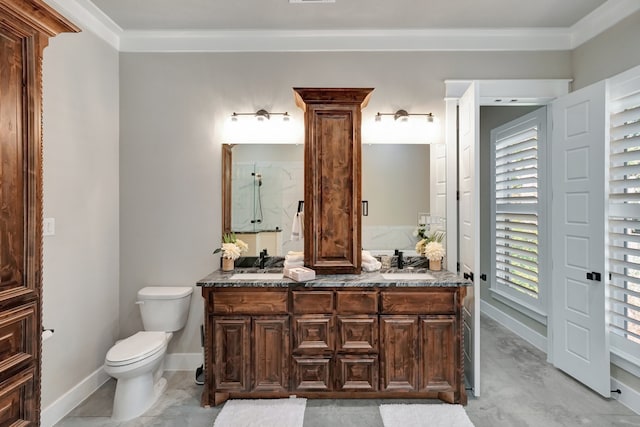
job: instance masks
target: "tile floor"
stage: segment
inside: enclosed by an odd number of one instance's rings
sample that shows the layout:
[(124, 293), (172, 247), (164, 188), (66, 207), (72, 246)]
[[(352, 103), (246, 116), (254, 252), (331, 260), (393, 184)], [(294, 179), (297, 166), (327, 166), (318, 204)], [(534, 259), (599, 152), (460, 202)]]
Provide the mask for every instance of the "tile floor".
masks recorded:
[[(482, 396), (477, 399), (470, 397), (466, 410), (475, 427), (567, 427), (572, 426), (617, 427), (640, 426), (640, 416), (614, 400), (604, 399), (579, 383), (548, 364), (545, 355), (492, 320), (483, 315), (482, 320), (481, 365)], [(164, 396), (143, 416), (131, 421), (118, 423), (110, 420), (111, 406), (116, 382), (111, 379), (55, 426), (60, 427), (170, 427), (211, 427), (221, 407), (204, 409), (199, 406), (201, 387), (196, 385), (193, 380), (194, 372), (167, 372), (168, 388)], [(316, 400), (308, 399), (303, 427), (383, 427), (378, 408), (379, 403), (419, 403), (419, 400), (332, 400), (328, 399)]]

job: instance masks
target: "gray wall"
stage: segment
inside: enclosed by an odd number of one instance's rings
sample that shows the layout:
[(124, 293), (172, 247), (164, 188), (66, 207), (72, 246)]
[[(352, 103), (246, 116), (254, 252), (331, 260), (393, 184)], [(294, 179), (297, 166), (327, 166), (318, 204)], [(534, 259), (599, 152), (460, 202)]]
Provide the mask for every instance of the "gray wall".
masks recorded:
[(55, 334), (43, 344), (42, 408), (46, 407), (102, 366), (106, 352), (118, 336), (119, 250), (119, 181), (118, 158), (119, 145), (118, 116), (119, 105), (118, 52), (87, 31), (80, 34), (63, 34), (51, 40), (44, 53), (43, 85), (44, 171), (44, 217), (55, 217), (56, 234), (44, 238), (43, 273), (43, 304), (44, 326), (55, 329)]
[[(121, 208), (120, 336), (124, 337), (140, 329), (141, 323), (134, 301), (137, 289), (146, 285), (191, 285), (217, 267), (218, 259), (210, 253), (219, 245), (221, 234), (220, 205), (220, 144), (224, 142), (223, 126), (232, 111), (251, 112), (263, 107), (273, 111), (290, 111), (293, 120), (302, 120), (302, 112), (295, 106), (292, 88), (298, 86), (375, 87), (370, 103), (364, 112), (363, 120), (372, 120), (376, 111), (391, 112), (401, 108), (416, 112), (432, 112), (444, 122), (444, 79), (487, 78), (570, 78), (570, 54), (566, 52), (493, 53), (463, 52), (456, 53), (432, 52), (428, 53), (330, 53), (148, 54), (125, 53), (120, 56), (121, 105), (120, 114), (121, 133), (120, 150)], [(202, 302), (195, 294), (187, 329), (174, 337), (168, 352), (198, 352), (200, 348), (198, 325), (202, 322)], [(406, 192), (414, 188), (407, 184)]]
[(622, 21), (617, 25), (604, 32), (575, 49), (571, 54), (573, 81), (573, 88), (578, 89), (615, 75), (640, 64), (640, 12), (636, 12)]

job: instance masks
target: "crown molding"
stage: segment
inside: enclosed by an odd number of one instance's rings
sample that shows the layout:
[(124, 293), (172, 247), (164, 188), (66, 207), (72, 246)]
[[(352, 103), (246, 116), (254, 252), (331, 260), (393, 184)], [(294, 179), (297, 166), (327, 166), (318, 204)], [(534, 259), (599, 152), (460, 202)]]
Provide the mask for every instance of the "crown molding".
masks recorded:
[(393, 30), (292, 30), (265, 31), (255, 30), (221, 31), (125, 31), (121, 39), (121, 51), (126, 52), (284, 52), (413, 51), (500, 51), (523, 50), (570, 50), (569, 35), (567, 29), (527, 29)]
[(622, 20), (634, 13), (640, 10), (640, 1), (636, 0), (609, 0), (579, 21), (570, 28), (571, 40), (571, 49), (576, 48), (592, 38), (612, 27)]
[(55, 9), (84, 30), (90, 31), (95, 34), (117, 50), (120, 51), (120, 41), (124, 31), (116, 23), (89, 0), (44, 0), (47, 4)]
[(405, 30), (401, 29), (375, 30), (264, 30), (164, 30), (160, 31), (124, 30), (99, 9), (89, 0), (44, 0), (49, 4), (79, 26), (94, 33), (120, 52), (339, 52), (362, 51), (368, 52), (447, 51), (529, 51), (572, 50), (640, 9), (640, 0), (609, 0), (570, 28), (444, 29)]

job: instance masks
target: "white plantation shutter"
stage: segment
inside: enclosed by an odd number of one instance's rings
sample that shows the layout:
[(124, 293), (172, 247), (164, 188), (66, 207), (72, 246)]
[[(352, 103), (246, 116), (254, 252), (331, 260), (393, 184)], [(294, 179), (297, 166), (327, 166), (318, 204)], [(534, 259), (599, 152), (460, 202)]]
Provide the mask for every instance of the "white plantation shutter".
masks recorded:
[(640, 69), (636, 69), (634, 73), (624, 73), (610, 81), (609, 109), (610, 113), (609, 204), (609, 301), (610, 331), (622, 339), (612, 340), (613, 344), (621, 345), (630, 350), (631, 343), (640, 343)]
[(492, 269), (492, 290), (529, 307), (539, 307), (539, 257), (538, 253), (540, 220), (539, 190), (540, 186), (540, 146), (542, 133), (547, 131), (541, 128), (541, 117), (545, 116), (545, 112), (536, 111), (492, 131), (492, 164), (494, 171), (492, 185), (492, 202), (494, 245), (494, 255)]

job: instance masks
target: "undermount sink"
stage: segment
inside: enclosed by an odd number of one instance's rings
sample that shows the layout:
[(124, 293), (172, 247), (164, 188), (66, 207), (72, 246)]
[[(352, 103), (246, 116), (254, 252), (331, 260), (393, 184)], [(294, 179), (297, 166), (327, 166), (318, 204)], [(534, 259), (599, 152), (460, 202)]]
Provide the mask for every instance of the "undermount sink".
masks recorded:
[(237, 273), (232, 275), (229, 279), (232, 280), (279, 280), (284, 278), (283, 273)]
[(382, 273), (382, 277), (386, 280), (435, 280), (434, 276), (428, 273)]

